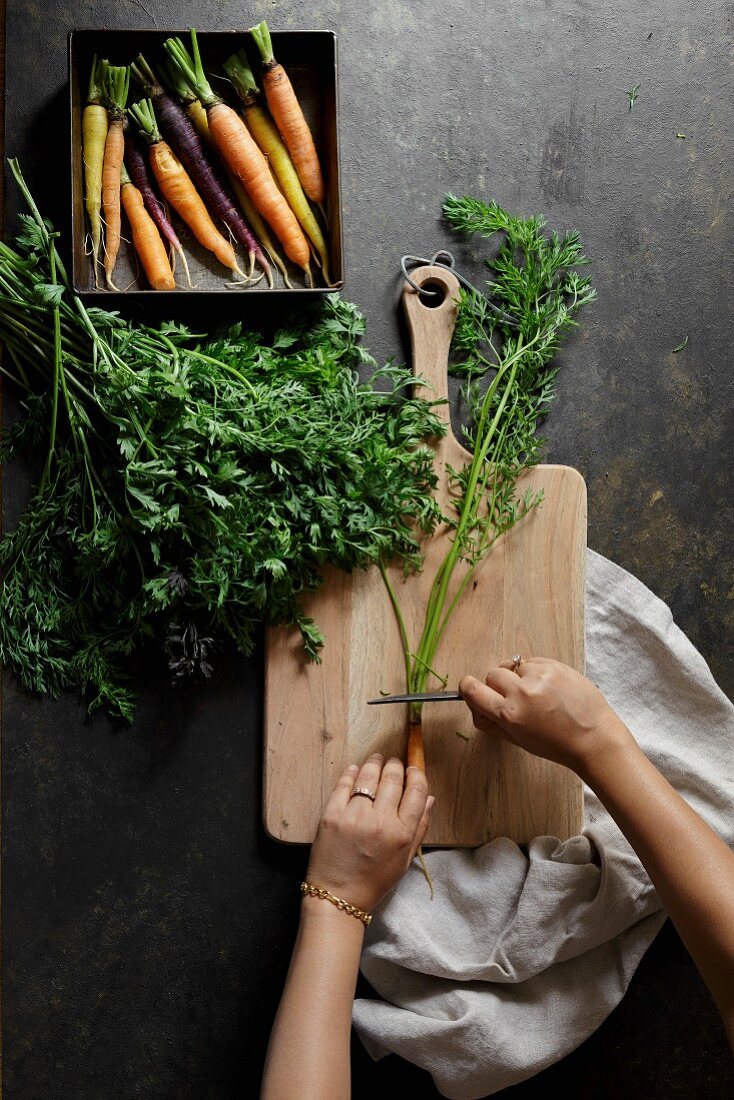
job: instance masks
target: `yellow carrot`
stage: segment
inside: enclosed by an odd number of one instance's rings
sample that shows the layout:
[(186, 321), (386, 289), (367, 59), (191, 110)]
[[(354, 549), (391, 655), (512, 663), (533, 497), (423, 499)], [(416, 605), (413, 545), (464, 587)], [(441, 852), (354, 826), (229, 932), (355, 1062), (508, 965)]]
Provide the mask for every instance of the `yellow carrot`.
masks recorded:
[(290, 155), (278, 130), (268, 112), (264, 107), (245, 52), (241, 50), (225, 61), (223, 68), (232, 81), (243, 103), (243, 116), (257, 144), (267, 159), (271, 169), (287, 201), (314, 247), (319, 258), (325, 281), (329, 284), (327, 247), (323, 235), (310, 206)]
[(98, 266), (102, 235), (102, 179), (105, 145), (108, 129), (108, 113), (102, 101), (108, 63), (94, 55), (90, 78), (87, 103), (82, 114), (82, 153), (85, 188), (85, 204), (90, 226), (95, 287), (99, 287)]

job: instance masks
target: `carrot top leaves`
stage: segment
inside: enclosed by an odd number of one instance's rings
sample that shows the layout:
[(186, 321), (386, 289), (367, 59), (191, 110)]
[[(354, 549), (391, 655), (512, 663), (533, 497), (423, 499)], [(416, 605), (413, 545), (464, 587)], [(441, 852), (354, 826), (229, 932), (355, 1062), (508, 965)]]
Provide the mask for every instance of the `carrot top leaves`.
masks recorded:
[(349, 571), (395, 555), (414, 567), (421, 560), (415, 527), (430, 529), (437, 519), (432, 452), (421, 441), (442, 431), (429, 402), (403, 396), (412, 374), (393, 365), (374, 373), (380, 388), (360, 378), (360, 371), (372, 374), (376, 365), (359, 343), (365, 324), (355, 307), (336, 296), (310, 311), (303, 307), (269, 338), (240, 326), (212, 335), (195, 335), (178, 323), (140, 324), (100, 308), (85, 310), (56, 259), (56, 236), (39, 213), (18, 170), (16, 178), (30, 210), (16, 242), (0, 242), (0, 296), (13, 295), (13, 310), (0, 310), (0, 337), (7, 352), (0, 365), (22, 399), (20, 421), (0, 439), (0, 462), (25, 445), (50, 450), (56, 392), (55, 445), (45, 483), (36, 490), (17, 526), (0, 540), (0, 659), (34, 692), (83, 691), (87, 705), (133, 720), (130, 656), (147, 646), (145, 661), (157, 652), (161, 672), (209, 674), (212, 652), (228, 644), (247, 654), (260, 639), (263, 620), (297, 623), (310, 656), (317, 657), (322, 634), (301, 608), (301, 597), (318, 586), (327, 563)]
[[(455, 357), (453, 371), (466, 377), (465, 395), (470, 409), (471, 427), (464, 432), (471, 458), (462, 469), (450, 471), (454, 492), (454, 511), (446, 519), (452, 530), (451, 545), (436, 574), (419, 640), (408, 639), (405, 621), (394, 592), (387, 586), (405, 649), (407, 689), (413, 693), (426, 690), (438, 645), (475, 570), (497, 540), (541, 502), (539, 494), (517, 492), (519, 475), (540, 460), (543, 441), (536, 433), (547, 412), (559, 367), (554, 358), (564, 335), (577, 324), (575, 314), (596, 297), (590, 281), (577, 270), (587, 264), (576, 232), (546, 234), (542, 216), (515, 217), (493, 202), (448, 195), (442, 212), (453, 231), (499, 240), (499, 248), (484, 261), (489, 274), (485, 295), (462, 290), (452, 349)], [(450, 584), (458, 569), (461, 581), (453, 596), (449, 599)], [(420, 707), (410, 716), (419, 720)]]
[(145, 99), (131, 105), (128, 112), (138, 126), (141, 134), (148, 143), (152, 145), (162, 141), (162, 136), (158, 128), (154, 107), (151, 99)]
[(192, 53), (189, 53), (181, 39), (177, 37), (172, 37), (165, 40), (164, 47), (177, 72), (204, 106), (210, 106), (221, 102), (221, 97), (214, 92), (205, 74), (201, 58), (195, 29), (191, 28), (191, 35)]

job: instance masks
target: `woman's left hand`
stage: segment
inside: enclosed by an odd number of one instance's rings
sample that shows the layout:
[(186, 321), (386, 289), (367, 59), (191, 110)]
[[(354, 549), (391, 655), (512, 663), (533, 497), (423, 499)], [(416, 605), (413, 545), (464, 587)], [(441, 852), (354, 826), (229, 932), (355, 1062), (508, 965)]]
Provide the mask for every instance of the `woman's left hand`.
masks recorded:
[[(425, 774), (416, 767), (405, 768), (399, 759), (391, 758), (384, 762), (380, 754), (374, 753), (360, 767), (351, 764), (341, 776), (324, 809), (312, 850), (307, 875), (307, 880), (369, 913), (405, 873), (425, 835), (434, 799), (429, 796)], [(353, 792), (360, 787), (375, 794), (374, 800)]]

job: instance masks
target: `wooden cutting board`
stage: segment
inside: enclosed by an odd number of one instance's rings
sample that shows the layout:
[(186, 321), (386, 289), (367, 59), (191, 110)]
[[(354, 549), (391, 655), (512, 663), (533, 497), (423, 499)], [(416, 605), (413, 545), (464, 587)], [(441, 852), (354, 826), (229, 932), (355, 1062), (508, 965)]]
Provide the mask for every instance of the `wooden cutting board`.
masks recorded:
[[(267, 636), (264, 723), (264, 825), (271, 837), (286, 842), (312, 842), (322, 807), (343, 768), (375, 751), (404, 758), (408, 712), (405, 705), (367, 706), (365, 701), (384, 692), (405, 692), (404, 665), (396, 621), (380, 573), (375, 569), (350, 575), (329, 570), (322, 589), (306, 601), (306, 611), (316, 619), (327, 636), (321, 665), (304, 660), (299, 633), (293, 629), (271, 629)], [(586, 525), (586, 492), (582, 475), (568, 466), (540, 465), (523, 477), (519, 489), (544, 490), (544, 502), (499, 540), (463, 594), (437, 653), (435, 666), (453, 689), (466, 672), (483, 679), (489, 666), (516, 654), (554, 657), (584, 671), (584, 605)], [(424, 705), (423, 724), (429, 785), (437, 800), (425, 846), (475, 846), (501, 835), (523, 844), (540, 834), (565, 839), (581, 830), (583, 786), (574, 773), (474, 730), (469, 710), (462, 701)], [(424, 376), (438, 397), (447, 397), (447, 358), (455, 320), (459, 283), (448, 270), (425, 266), (412, 274), (417, 283), (441, 288), (446, 294), (440, 306), (429, 309), (408, 285), (402, 298), (412, 341), (414, 373)], [(418, 637), (430, 584), (449, 542), (445, 528), (424, 541), (426, 563), (422, 575), (404, 580), (399, 566), (390, 572), (413, 641)], [(440, 499), (446, 503), (446, 464), (459, 468), (469, 456), (450, 431), (436, 446), (436, 467), (441, 479)], [(447, 405), (438, 411), (449, 421)]]

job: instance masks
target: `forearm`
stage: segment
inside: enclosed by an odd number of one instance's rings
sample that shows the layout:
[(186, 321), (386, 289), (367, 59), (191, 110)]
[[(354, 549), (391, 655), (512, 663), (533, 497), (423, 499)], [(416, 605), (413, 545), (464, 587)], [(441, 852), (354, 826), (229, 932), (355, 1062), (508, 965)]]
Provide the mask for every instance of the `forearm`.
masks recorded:
[(654, 884), (662, 902), (718, 1004), (731, 1040), (734, 1033), (734, 854), (670, 785), (645, 756), (625, 728), (621, 727), (608, 746), (597, 753), (583, 768), (583, 778), (595, 791), (634, 848)]
[(272, 1032), (265, 1067), (261, 1100), (281, 1100), (285, 1097), (297, 1097), (301, 1100), (348, 1100), (350, 1093), (350, 1036), (353, 1001), (365, 926), (357, 919), (339, 910), (327, 901), (306, 896), (302, 901), (301, 920), (286, 983)]

